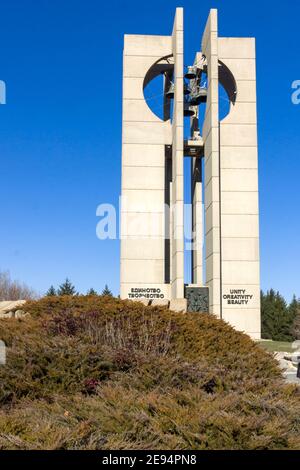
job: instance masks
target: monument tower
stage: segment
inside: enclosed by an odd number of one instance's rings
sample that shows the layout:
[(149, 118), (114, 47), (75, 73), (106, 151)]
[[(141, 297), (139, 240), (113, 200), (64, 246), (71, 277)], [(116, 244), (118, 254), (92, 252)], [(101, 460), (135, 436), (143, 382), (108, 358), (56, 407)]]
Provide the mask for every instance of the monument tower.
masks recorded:
[[(183, 9), (177, 7), (172, 36), (125, 35), (123, 69), (122, 193), (121, 206), (121, 297), (157, 304), (170, 303), (170, 308), (179, 311), (208, 311), (255, 338), (260, 338), (259, 222), (256, 99), (256, 71), (255, 38), (223, 38), (218, 36), (217, 10), (210, 11), (200, 47), (193, 64), (184, 67)], [(191, 284), (184, 285), (184, 257), (186, 253), (184, 242), (184, 158), (189, 158), (191, 166), (192, 210), (192, 226), (193, 230)], [(161, 73), (163, 77), (162, 101), (163, 117), (157, 117), (144, 94), (145, 87)], [(225, 90), (230, 109), (225, 119), (220, 117), (220, 102), (219, 91)], [(190, 135), (185, 135), (185, 118), (189, 119)]]

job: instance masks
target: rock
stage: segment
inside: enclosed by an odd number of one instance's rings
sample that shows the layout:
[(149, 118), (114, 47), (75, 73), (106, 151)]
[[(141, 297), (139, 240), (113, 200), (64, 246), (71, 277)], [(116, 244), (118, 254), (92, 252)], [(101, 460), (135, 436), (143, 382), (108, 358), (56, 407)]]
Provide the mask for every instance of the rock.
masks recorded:
[(296, 352), (291, 355), (291, 361), (294, 367), (298, 367), (298, 365), (300, 362), (300, 352)]
[(22, 310), (17, 310), (15, 313), (15, 318), (19, 319), (20, 318), (24, 318), (26, 316), (26, 312)]
[(4, 301), (0, 302), (0, 314), (4, 314), (15, 310), (16, 308), (20, 307), (26, 303), (26, 301), (24, 300), (19, 300), (17, 301)]
[(13, 318), (14, 316), (14, 312), (10, 311), (11, 312), (4, 313), (0, 313), (0, 319), (6, 319)]
[(297, 340), (292, 343), (292, 349), (295, 351), (299, 351), (300, 353), (300, 340)]
[(170, 301), (170, 310), (180, 313), (186, 313), (187, 311), (187, 299), (174, 299)]
[(16, 319), (24, 318), (28, 316), (30, 316), (30, 314), (19, 308), (19, 310), (18, 307), (20, 307), (26, 303), (26, 301), (24, 300), (21, 300), (17, 301), (4, 301), (0, 302), (0, 319), (18, 318)]

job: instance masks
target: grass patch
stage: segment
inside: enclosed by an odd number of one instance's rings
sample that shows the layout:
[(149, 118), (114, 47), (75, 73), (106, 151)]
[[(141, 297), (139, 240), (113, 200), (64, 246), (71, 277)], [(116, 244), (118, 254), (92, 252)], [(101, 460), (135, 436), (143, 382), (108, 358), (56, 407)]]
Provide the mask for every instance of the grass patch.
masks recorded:
[(0, 337), (7, 345), (7, 365), (0, 368), (0, 449), (277, 449), (300, 449), (300, 393), (298, 387), (285, 384), (273, 356), (243, 334), (235, 331), (232, 327), (210, 315), (177, 314), (166, 309), (146, 307), (142, 304), (105, 297), (55, 297), (27, 303), (25, 309), (32, 315), (23, 320), (8, 320), (0, 322)]
[(277, 341), (263, 341), (263, 340), (258, 343), (263, 347), (263, 348), (270, 352), (289, 352), (289, 353), (293, 352), (292, 345), (293, 344), (289, 342)]

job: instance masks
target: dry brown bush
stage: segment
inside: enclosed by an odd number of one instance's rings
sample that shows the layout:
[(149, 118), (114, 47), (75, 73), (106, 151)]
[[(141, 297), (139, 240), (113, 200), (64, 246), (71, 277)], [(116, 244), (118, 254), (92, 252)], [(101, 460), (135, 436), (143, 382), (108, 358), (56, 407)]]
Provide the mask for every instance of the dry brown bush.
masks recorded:
[(246, 336), (213, 316), (193, 314), (182, 315), (160, 308), (150, 308), (138, 303), (97, 296), (51, 297), (27, 303), (26, 308), (32, 315), (25, 320), (10, 320), (0, 323), (0, 336), (7, 344), (8, 365), (0, 367), (0, 449), (300, 449), (300, 395), (298, 387), (285, 385), (275, 359)]

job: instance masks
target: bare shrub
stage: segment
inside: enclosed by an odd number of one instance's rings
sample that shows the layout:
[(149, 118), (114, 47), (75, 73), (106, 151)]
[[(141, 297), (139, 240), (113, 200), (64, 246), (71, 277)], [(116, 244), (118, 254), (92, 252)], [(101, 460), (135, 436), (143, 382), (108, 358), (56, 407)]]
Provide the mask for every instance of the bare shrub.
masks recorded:
[(9, 272), (0, 272), (0, 301), (30, 300), (37, 298), (37, 294), (35, 293), (33, 289), (29, 288), (27, 285), (11, 279)]
[(170, 319), (164, 329), (158, 332), (154, 314), (147, 318), (142, 314), (139, 327), (135, 329), (135, 326), (130, 318), (116, 318), (105, 323), (104, 338), (105, 343), (115, 349), (121, 349), (123, 348), (134, 351), (140, 350), (146, 353), (151, 353), (155, 355), (160, 355), (164, 356), (169, 352), (171, 345), (172, 323)]

